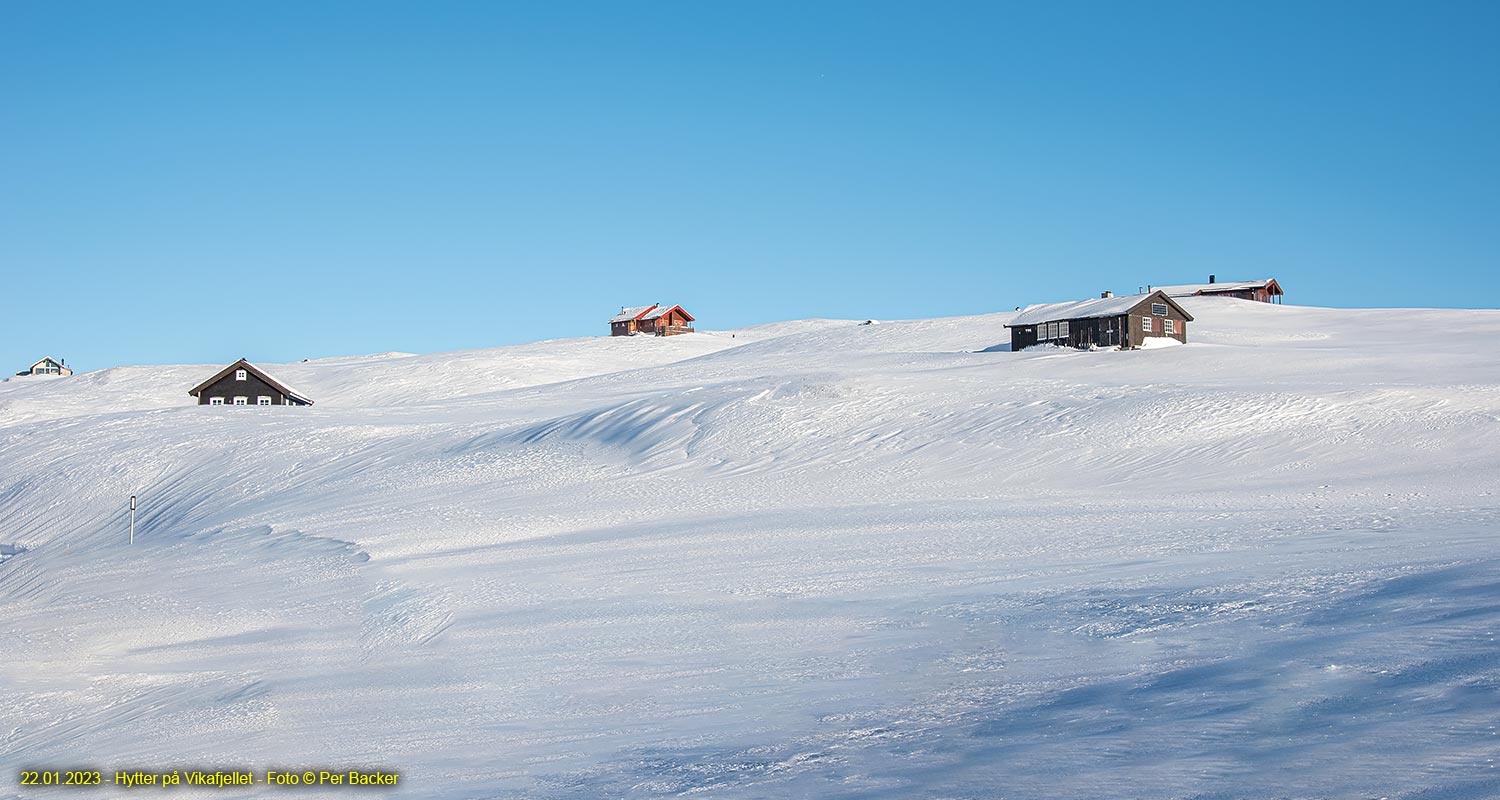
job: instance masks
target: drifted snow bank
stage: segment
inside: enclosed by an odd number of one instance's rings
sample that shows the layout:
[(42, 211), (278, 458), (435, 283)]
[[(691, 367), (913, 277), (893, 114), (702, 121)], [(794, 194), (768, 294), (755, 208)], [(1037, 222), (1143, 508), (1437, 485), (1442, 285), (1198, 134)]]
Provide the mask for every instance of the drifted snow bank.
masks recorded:
[(1140, 349), (1156, 349), (1167, 348), (1175, 346), (1181, 346), (1183, 343), (1173, 338), (1165, 336), (1154, 336), (1145, 338), (1140, 346)]

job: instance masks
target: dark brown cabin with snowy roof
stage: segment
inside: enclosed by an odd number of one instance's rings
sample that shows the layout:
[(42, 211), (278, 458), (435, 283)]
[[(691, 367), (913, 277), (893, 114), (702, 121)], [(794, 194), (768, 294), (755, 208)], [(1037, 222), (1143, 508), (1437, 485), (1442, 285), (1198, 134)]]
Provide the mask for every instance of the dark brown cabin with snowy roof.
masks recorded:
[(1118, 297), (1107, 291), (1098, 298), (1081, 301), (1035, 305), (1022, 310), (1004, 327), (1010, 328), (1013, 352), (1043, 344), (1076, 347), (1139, 347), (1154, 337), (1167, 337), (1186, 343), (1187, 324), (1194, 318), (1162, 290), (1142, 294)]
[(240, 359), (192, 389), (189, 394), (198, 399), (198, 405), (269, 406), (278, 405), (311, 406), (313, 401), (283, 385), (244, 359)]
[(696, 320), (679, 305), (652, 304), (648, 306), (622, 307), (621, 312), (610, 319), (611, 336), (627, 336), (641, 333), (665, 336), (694, 332), (692, 324)]

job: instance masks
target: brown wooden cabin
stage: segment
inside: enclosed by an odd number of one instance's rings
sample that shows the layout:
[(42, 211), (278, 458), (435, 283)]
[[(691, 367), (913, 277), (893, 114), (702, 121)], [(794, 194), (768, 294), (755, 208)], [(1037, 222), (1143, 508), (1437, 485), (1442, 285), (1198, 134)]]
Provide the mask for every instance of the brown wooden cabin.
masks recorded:
[(628, 308), (622, 307), (621, 312), (610, 319), (611, 336), (628, 336), (640, 333), (667, 336), (694, 332), (692, 323), (696, 320), (679, 305), (652, 304), (654, 305)]
[(73, 370), (65, 366), (65, 360), (44, 357), (26, 369), (15, 374), (19, 376), (41, 376), (45, 375), (60, 376), (69, 376), (73, 374)]
[(1169, 337), (1185, 343), (1188, 323), (1194, 318), (1163, 291), (1157, 290), (1148, 293), (1117, 297), (1107, 291), (1097, 299), (1031, 306), (1018, 313), (1005, 327), (1010, 328), (1012, 350), (1017, 351), (1041, 344), (1051, 344), (1081, 348), (1096, 346), (1129, 348), (1138, 347), (1151, 337)]
[(1209, 283), (1172, 286), (1151, 287), (1165, 292), (1171, 297), (1204, 296), (1227, 297), (1269, 303), (1281, 303), (1285, 293), (1274, 278), (1251, 281), (1225, 282), (1216, 282), (1216, 275), (1209, 275)]
[(276, 405), (311, 406), (313, 401), (281, 384), (244, 359), (240, 359), (214, 375), (190, 391), (190, 395), (197, 398), (199, 405), (271, 406)]

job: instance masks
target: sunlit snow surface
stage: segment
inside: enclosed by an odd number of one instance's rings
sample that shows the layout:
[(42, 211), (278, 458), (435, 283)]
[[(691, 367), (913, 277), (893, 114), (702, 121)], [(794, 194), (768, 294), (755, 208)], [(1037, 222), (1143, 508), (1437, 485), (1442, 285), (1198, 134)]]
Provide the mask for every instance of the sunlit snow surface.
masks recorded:
[[(119, 368), (56, 380), (0, 382), (0, 543), (28, 548), (0, 564), (0, 797), (61, 797), (63, 790), (22, 791), (14, 778), (22, 765), (108, 768), (386, 766), (401, 770), (404, 797), (1492, 798), (1500, 785), (1500, 311), (1321, 310), (1188, 297), (1190, 345), (1133, 352), (1007, 351), (1006, 315), (873, 324), (816, 321), (661, 339), (600, 337), (440, 355), (398, 354), (261, 366), (318, 401), (313, 408), (195, 407), (185, 391), (224, 365)], [(127, 496), (141, 495), (136, 544), (126, 545)], [(264, 789), (177, 797), (287, 794)]]

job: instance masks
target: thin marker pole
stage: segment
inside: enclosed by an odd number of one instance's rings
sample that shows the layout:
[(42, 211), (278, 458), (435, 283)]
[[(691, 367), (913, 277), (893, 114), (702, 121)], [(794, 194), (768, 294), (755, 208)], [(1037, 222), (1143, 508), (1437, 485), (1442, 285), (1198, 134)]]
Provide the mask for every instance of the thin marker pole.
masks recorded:
[(133, 544), (135, 523), (136, 501), (136, 495), (131, 495), (130, 500), (130, 544)]

